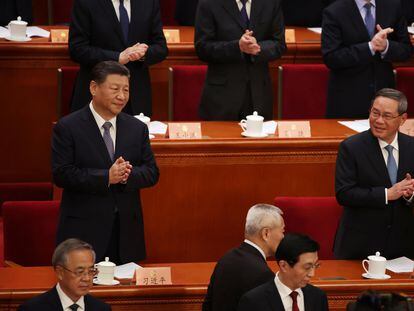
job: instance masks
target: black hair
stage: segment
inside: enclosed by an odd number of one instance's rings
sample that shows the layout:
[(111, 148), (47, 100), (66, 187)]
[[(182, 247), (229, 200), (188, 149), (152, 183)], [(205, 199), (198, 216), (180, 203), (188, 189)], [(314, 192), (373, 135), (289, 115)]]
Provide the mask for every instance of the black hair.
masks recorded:
[(121, 64), (115, 61), (104, 61), (99, 63), (94, 66), (91, 72), (91, 80), (95, 81), (98, 85), (104, 83), (108, 75), (115, 74), (123, 76), (130, 77), (130, 73), (128, 68)]
[(276, 251), (275, 256), (276, 261), (278, 262), (282, 260), (286, 261), (290, 266), (294, 266), (299, 260), (299, 256), (304, 253), (317, 252), (320, 248), (318, 243), (306, 235), (293, 233), (288, 233), (290, 234), (286, 234), (280, 243)]

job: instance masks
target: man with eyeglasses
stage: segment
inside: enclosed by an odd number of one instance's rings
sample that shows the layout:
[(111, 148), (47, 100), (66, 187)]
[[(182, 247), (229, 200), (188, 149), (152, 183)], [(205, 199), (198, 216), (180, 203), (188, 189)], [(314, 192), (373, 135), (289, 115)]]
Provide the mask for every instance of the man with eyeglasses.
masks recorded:
[(58, 245), (54, 252), (52, 259), (52, 264), (54, 268), (58, 282), (55, 287), (39, 296), (31, 299), (18, 308), (19, 311), (94, 311), (104, 311), (111, 310), (110, 306), (88, 294), (92, 286), (93, 277), (97, 274), (97, 270), (94, 266), (95, 260), (95, 253), (91, 245), (78, 239), (68, 239)]
[(401, 133), (399, 129), (407, 119), (407, 100), (404, 94), (394, 89), (383, 89), (378, 91), (370, 109), (369, 120), (370, 130), (355, 135), (345, 140), (340, 144), (336, 164), (336, 180), (335, 187), (337, 200), (343, 207), (343, 212), (336, 235), (334, 247), (334, 254), (337, 259), (362, 259), (378, 251), (384, 256), (389, 259), (402, 256), (414, 257), (414, 218), (413, 214), (414, 168), (414, 138)]
[(286, 234), (276, 251), (275, 256), (279, 269), (274, 278), (270, 281), (246, 293), (241, 299), (239, 304), (238, 311), (279, 311), (323, 311), (328, 310), (328, 304), (326, 294), (320, 289), (309, 284), (310, 280), (315, 275), (315, 271), (320, 265), (318, 259), (319, 244), (307, 236), (300, 234)]

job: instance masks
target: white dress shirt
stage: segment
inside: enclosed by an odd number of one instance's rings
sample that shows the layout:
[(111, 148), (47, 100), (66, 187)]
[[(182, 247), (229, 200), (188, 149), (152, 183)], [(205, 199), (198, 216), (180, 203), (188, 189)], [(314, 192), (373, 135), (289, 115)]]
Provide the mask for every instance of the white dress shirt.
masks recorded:
[(255, 248), (261, 253), (265, 260), (266, 260), (266, 256), (264, 252), (258, 245), (251, 241), (247, 239), (245, 239), (244, 242), (250, 245)]
[(78, 311), (82, 311), (85, 310), (84, 296), (81, 296), (79, 300), (75, 302), (74, 302), (65, 294), (61, 288), (59, 282), (56, 286), (57, 292), (64, 311), (72, 311), (69, 307), (74, 304), (76, 304), (80, 307), (78, 307)]
[[(129, 21), (131, 20), (131, 7), (130, 0), (124, 0), (124, 3), (123, 3), (128, 15)], [(112, 3), (114, 7), (118, 20), (120, 19), (120, 15), (119, 10), (120, 1), (118, 0), (112, 0)]]
[[(252, 0), (247, 0), (246, 3), (246, 10), (248, 18), (250, 19), (250, 15), (251, 7)], [(241, 11), (241, 10), (243, 6), (242, 2), (240, 0), (236, 0), (237, 5), (240, 11)]]
[[(284, 308), (285, 311), (292, 311), (292, 307), (293, 301), (290, 295), (292, 291), (289, 287), (282, 283), (278, 276), (280, 272), (277, 272), (274, 280), (275, 284), (281, 298)], [(305, 311), (304, 302), (304, 296), (303, 291), (299, 288), (294, 290), (298, 293), (297, 300), (298, 307), (300, 311)]]
[[(91, 111), (97, 124), (102, 136), (103, 136), (104, 132), (103, 124), (107, 121), (102, 118), (95, 110), (91, 101), (89, 105)], [(116, 123), (117, 117), (111, 118), (113, 119), (108, 120), (112, 125), (110, 129), (110, 135), (113, 141), (114, 146), (114, 150), (115, 150), (116, 142)]]

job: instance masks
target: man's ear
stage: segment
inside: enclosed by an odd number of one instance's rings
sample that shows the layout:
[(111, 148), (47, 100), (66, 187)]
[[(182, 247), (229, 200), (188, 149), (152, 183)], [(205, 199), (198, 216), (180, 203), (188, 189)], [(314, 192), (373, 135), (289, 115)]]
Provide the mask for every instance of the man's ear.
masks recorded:
[(290, 267), (288, 263), (289, 262), (283, 261), (285, 260), (280, 260), (278, 263), (279, 267), (281, 271), (286, 272), (289, 267)]
[(56, 267), (55, 268), (55, 273), (57, 277), (57, 278), (60, 282), (63, 278), (63, 276), (64, 270), (61, 268), (63, 267), (58, 266)]
[(94, 81), (92, 80), (90, 83), (90, 92), (92, 96), (95, 96), (97, 90), (98, 84)]

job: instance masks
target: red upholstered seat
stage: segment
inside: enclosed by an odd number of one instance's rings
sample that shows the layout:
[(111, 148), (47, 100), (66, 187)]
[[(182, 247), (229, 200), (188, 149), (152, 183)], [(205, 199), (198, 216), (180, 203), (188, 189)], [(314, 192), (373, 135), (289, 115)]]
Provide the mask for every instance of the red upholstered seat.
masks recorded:
[(292, 233), (300, 233), (308, 235), (320, 244), (319, 259), (333, 259), (333, 244), (337, 226), (342, 212), (342, 209), (337, 202), (335, 197), (275, 197), (275, 205), (283, 210), (285, 223), (285, 231)]
[(59, 201), (8, 201), (3, 204), (4, 251), (4, 259), (9, 260), (24, 266), (42, 266), (51, 265), (51, 258), (55, 247), (56, 233), (59, 210)]
[(48, 0), (49, 12), (49, 21), (51, 25), (58, 24), (70, 24), (72, 6), (73, 4), (73, 0)]
[(280, 119), (312, 119), (325, 118), (326, 110), (327, 89), (329, 72), (328, 68), (323, 64), (288, 64), (279, 66), (278, 111)]
[(75, 66), (69, 67), (64, 67), (58, 68), (58, 96), (57, 109), (59, 118), (64, 116), (70, 113), (70, 108), (73, 89), (77, 74), (80, 68)]
[(170, 67), (169, 90), (170, 91), (169, 98), (169, 116), (170, 120), (179, 121), (192, 121), (201, 120), (198, 114), (198, 109), (202, 91), (207, 71), (207, 66), (203, 65), (195, 65), (187, 66), (181, 65), (183, 66), (174, 66)]
[(396, 75), (396, 89), (401, 91), (402, 92), (407, 96), (408, 104), (408, 114), (410, 118), (414, 117), (414, 67), (399, 67), (395, 69)]

